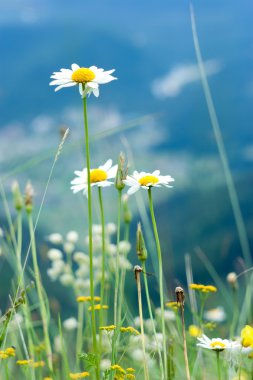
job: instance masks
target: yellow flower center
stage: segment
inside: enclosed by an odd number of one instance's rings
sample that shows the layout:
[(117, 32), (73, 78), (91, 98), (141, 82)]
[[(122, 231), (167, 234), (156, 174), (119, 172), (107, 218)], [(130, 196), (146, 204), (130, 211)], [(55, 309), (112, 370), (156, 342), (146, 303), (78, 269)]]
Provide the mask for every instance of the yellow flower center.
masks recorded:
[(159, 179), (157, 177), (150, 175), (146, 175), (148, 176), (145, 176), (139, 179), (139, 182), (141, 186), (145, 186), (149, 185), (151, 186), (159, 182)]
[(86, 83), (92, 81), (95, 77), (95, 75), (93, 71), (88, 68), (80, 68), (73, 72), (73, 73), (71, 77), (72, 80), (78, 83)]
[(213, 342), (209, 345), (213, 348), (225, 348), (226, 346), (225, 344), (219, 341), (215, 341)]
[(92, 171), (91, 169), (90, 175), (90, 179), (91, 183), (95, 183), (100, 182), (106, 180), (108, 176), (106, 172), (104, 170), (98, 169), (93, 169)]

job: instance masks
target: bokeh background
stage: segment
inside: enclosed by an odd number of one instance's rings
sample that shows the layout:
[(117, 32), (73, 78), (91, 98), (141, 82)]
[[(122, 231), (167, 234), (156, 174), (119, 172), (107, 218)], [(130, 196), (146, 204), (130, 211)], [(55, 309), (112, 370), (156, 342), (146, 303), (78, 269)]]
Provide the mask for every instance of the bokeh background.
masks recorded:
[[(208, 282), (209, 276), (197, 253), (198, 248), (202, 250), (221, 276), (237, 268), (241, 250), (219, 156), (209, 118), (195, 57), (191, 27), (188, 1), (158, 0), (120, 2), (115, 0), (100, 1), (72, 0), (0, 0), (0, 65), (1, 69), (0, 90), (0, 175), (9, 201), (12, 181), (17, 179), (23, 189), (28, 178), (32, 181), (36, 192), (35, 203), (37, 212), (60, 139), (60, 128), (70, 127), (70, 134), (55, 168), (37, 230), (41, 245), (45, 236), (53, 232), (65, 233), (69, 230), (77, 230), (82, 237), (87, 228), (86, 209), (82, 195), (73, 195), (69, 189), (74, 170), (84, 167), (83, 129), (81, 101), (76, 88), (63, 89), (57, 94), (48, 84), (51, 73), (75, 62), (82, 66), (96, 65), (107, 70), (115, 67), (118, 80), (101, 87), (100, 98), (89, 97), (89, 115), (91, 142), (91, 160), (93, 168), (111, 158), (116, 162), (120, 151), (124, 152), (129, 160), (130, 172), (135, 169), (149, 171), (159, 168), (163, 174), (170, 174), (176, 179), (173, 189), (154, 190), (155, 207), (162, 244), (167, 284), (169, 288), (178, 283), (185, 283), (184, 256), (186, 252), (191, 255), (195, 280)], [(253, 242), (252, 174), (253, 152), (252, 106), (253, 94), (252, 1), (205, 0), (193, 2), (202, 54), (211, 89), (251, 246)], [(140, 209), (147, 200), (147, 194), (143, 191), (141, 196), (131, 198), (130, 204), (134, 217), (131, 229), (133, 248), (130, 259), (135, 263), (135, 231)], [(115, 221), (115, 210), (116, 191), (105, 189), (106, 221)], [(1, 226), (5, 226), (5, 216), (2, 203), (0, 209)], [(8, 289), (10, 280), (3, 282), (3, 287)]]

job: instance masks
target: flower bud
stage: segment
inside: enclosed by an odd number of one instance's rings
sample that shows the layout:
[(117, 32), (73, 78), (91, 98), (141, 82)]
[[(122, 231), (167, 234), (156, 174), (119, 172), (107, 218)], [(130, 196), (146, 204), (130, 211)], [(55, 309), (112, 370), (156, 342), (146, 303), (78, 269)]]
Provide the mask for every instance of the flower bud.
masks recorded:
[(33, 205), (34, 189), (30, 181), (28, 181), (25, 190), (25, 208), (27, 212), (27, 213), (31, 213), (33, 209)]
[(118, 163), (118, 167), (116, 176), (115, 181), (115, 186), (117, 190), (121, 190), (120, 191), (124, 189), (125, 185), (123, 181), (126, 177), (126, 171), (124, 167), (125, 162), (125, 158), (123, 153), (120, 153)]
[(125, 194), (122, 196), (123, 210), (123, 219), (126, 224), (129, 224), (131, 222), (132, 218), (132, 214), (128, 206), (128, 196), (129, 195)]
[(141, 262), (142, 261), (146, 261), (147, 257), (147, 250), (146, 248), (144, 239), (140, 223), (139, 222), (137, 227), (136, 244), (136, 249), (137, 255)]
[(18, 211), (20, 211), (23, 207), (23, 201), (19, 186), (18, 182), (16, 181), (14, 181), (12, 185), (13, 200), (15, 209)]

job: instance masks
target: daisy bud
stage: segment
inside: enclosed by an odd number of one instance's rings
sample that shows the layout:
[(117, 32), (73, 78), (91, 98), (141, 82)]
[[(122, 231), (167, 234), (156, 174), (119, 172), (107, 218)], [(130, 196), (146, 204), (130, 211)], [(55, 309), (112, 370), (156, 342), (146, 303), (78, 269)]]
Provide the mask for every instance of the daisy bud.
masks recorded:
[(28, 181), (25, 190), (25, 208), (27, 212), (27, 213), (31, 213), (33, 209), (33, 205), (34, 189), (30, 181)]
[(122, 196), (123, 210), (123, 219), (126, 224), (129, 224), (131, 222), (132, 218), (132, 214), (128, 206), (128, 196), (129, 195), (125, 194)]
[(125, 185), (123, 181), (126, 179), (126, 171), (124, 167), (125, 161), (125, 157), (123, 153), (120, 153), (118, 163), (117, 173), (115, 179), (115, 185), (116, 189), (121, 191), (122, 190), (124, 189)]
[(238, 285), (237, 278), (237, 276), (235, 272), (230, 272), (229, 274), (228, 272), (227, 278), (226, 276), (227, 281), (231, 286), (233, 289), (237, 289)]
[(147, 250), (146, 248), (144, 239), (140, 223), (138, 223), (137, 230), (136, 248), (137, 255), (141, 262), (142, 261), (146, 261), (147, 257)]
[(19, 186), (18, 182), (16, 181), (14, 181), (12, 185), (13, 200), (15, 209), (18, 211), (20, 211), (23, 207), (23, 201)]
[(185, 298), (184, 291), (182, 287), (176, 287), (175, 291), (176, 295), (177, 303), (178, 303), (182, 306), (184, 306), (184, 302)]

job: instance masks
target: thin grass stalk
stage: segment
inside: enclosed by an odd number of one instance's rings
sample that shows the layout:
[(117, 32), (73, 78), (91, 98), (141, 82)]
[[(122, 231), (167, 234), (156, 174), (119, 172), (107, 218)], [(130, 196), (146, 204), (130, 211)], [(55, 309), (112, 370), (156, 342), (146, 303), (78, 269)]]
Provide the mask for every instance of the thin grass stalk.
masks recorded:
[(244, 259), (247, 266), (248, 267), (252, 266), (252, 262), (249, 244), (245, 224), (242, 215), (238, 198), (232, 175), (229, 165), (225, 147), (216, 112), (207, 79), (204, 66), (200, 48), (199, 44), (194, 12), (192, 5), (190, 3), (190, 11), (191, 23), (194, 45), (196, 55), (200, 73), (202, 84), (210, 118), (218, 149), (223, 169), (229, 196), (233, 211), (241, 247)]
[(117, 254), (116, 259), (115, 278), (115, 283), (114, 302), (114, 325), (116, 325), (117, 326), (119, 322), (117, 319), (118, 296), (119, 290), (119, 244), (120, 240), (121, 220), (121, 203), (122, 199), (121, 194), (122, 194), (122, 190), (118, 190), (118, 207), (117, 226)]
[(84, 303), (82, 302), (78, 302), (78, 325), (77, 329), (76, 346), (76, 360), (77, 364), (79, 362), (78, 355), (79, 354), (80, 354), (82, 350), (83, 338), (83, 331), (84, 313)]
[(184, 359), (185, 363), (186, 375), (187, 380), (190, 380), (189, 361), (188, 360), (187, 347), (186, 338), (185, 327), (184, 312), (184, 308), (183, 304), (181, 304), (181, 308), (182, 326), (183, 341), (184, 355)]
[(28, 217), (29, 233), (30, 235), (31, 247), (33, 262), (35, 281), (38, 295), (40, 312), (41, 314), (43, 331), (45, 342), (45, 350), (46, 350), (49, 367), (52, 371), (53, 366), (52, 359), (52, 352), (49, 334), (49, 328), (47, 310), (45, 305), (45, 301), (43, 297), (43, 292), (39, 269), (38, 265), (35, 238), (33, 222), (32, 217), (32, 212), (27, 213)]
[[(90, 280), (91, 307), (92, 331), (93, 349), (97, 359), (98, 359), (97, 351), (96, 330), (95, 310), (94, 307), (94, 290), (93, 267), (93, 253), (92, 230), (92, 199), (91, 190), (90, 167), (90, 161), (89, 138), (88, 120), (87, 111), (87, 106), (86, 97), (84, 97), (83, 100), (84, 127), (85, 141), (86, 163), (87, 167), (88, 197), (88, 214), (89, 234), (88, 232), (89, 238), (89, 258)], [(96, 366), (96, 376), (97, 380), (99, 380), (99, 368), (100, 367)]]
[[(24, 272), (23, 274), (22, 267), (21, 255), (22, 249), (22, 210), (17, 210), (17, 252), (16, 250), (17, 261), (18, 283), (20, 283), (21, 288), (25, 289)], [(26, 354), (29, 360), (31, 356), (34, 360), (34, 346), (31, 331), (32, 331), (32, 327), (31, 314), (29, 308), (29, 303), (28, 296), (29, 295), (25, 294), (25, 302), (23, 306), (24, 312), (26, 330), (27, 334), (29, 353)], [(33, 373), (33, 378), (35, 377), (34, 370), (35, 369), (31, 368), (31, 372)]]
[(151, 187), (149, 187), (148, 192), (148, 193), (150, 212), (155, 239), (157, 251), (158, 260), (159, 280), (160, 302), (161, 311), (162, 327), (163, 341), (163, 345), (164, 367), (165, 377), (167, 380), (167, 357), (166, 336), (165, 322), (164, 313), (164, 304), (163, 283), (163, 270), (162, 257), (160, 244), (157, 227), (154, 212)]
[[(159, 359), (159, 363), (161, 375), (161, 379), (165, 379), (164, 374), (163, 361), (161, 352), (158, 340), (157, 339), (157, 334), (154, 320), (153, 315), (150, 298), (149, 290), (148, 285), (147, 277), (144, 273), (144, 282), (146, 297), (147, 302), (148, 306), (149, 315), (152, 323), (153, 332), (156, 345), (158, 352)], [(146, 271), (145, 261), (142, 262), (142, 267), (144, 271), (145, 273)]]
[(140, 273), (139, 271), (135, 271), (136, 280), (137, 284), (138, 299), (139, 313), (140, 320), (141, 336), (142, 344), (144, 368), (144, 378), (145, 380), (149, 380), (149, 375), (147, 361), (145, 349), (145, 338), (143, 320), (142, 305), (141, 286), (140, 277)]

